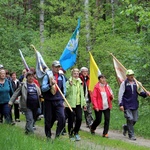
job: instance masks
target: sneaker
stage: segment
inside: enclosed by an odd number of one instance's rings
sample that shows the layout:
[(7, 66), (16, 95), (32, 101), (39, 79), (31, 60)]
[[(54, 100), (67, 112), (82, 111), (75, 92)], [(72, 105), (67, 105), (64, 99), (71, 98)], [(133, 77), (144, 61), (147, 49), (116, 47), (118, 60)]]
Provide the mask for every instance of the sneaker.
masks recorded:
[(20, 122), (20, 119), (15, 119), (16, 122)]
[(122, 126), (123, 130), (123, 135), (126, 136), (128, 129), (127, 130), (127, 125), (124, 125)]
[(90, 131), (92, 135), (95, 135), (95, 130), (91, 129), (91, 128), (90, 126)]
[(75, 140), (78, 141), (82, 140), (81, 139), (79, 135), (77, 133), (75, 136)]
[(131, 137), (129, 137), (129, 139), (135, 141), (137, 139), (133, 136)]
[(75, 137), (70, 137), (70, 139), (69, 137), (70, 141), (75, 142), (76, 141)]
[(13, 121), (12, 120), (11, 125), (15, 125), (15, 122)]
[(33, 126), (33, 130), (36, 130), (36, 128), (37, 127)]
[(108, 138), (108, 134), (103, 134), (102, 137)]

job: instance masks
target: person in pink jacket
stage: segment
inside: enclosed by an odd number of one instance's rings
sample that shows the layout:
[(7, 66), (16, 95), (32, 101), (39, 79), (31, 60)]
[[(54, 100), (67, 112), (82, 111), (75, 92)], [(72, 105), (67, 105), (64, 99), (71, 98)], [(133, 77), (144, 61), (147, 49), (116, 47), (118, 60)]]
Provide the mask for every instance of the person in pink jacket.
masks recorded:
[(95, 119), (93, 123), (90, 127), (91, 134), (95, 134), (95, 131), (97, 127), (101, 122), (102, 118), (102, 112), (104, 115), (104, 128), (102, 136), (104, 137), (108, 137), (109, 124), (110, 120), (110, 111), (112, 107), (113, 93), (109, 85), (107, 84), (106, 79), (104, 75), (99, 75), (98, 78), (99, 82), (95, 85), (92, 96), (92, 103), (95, 114)]

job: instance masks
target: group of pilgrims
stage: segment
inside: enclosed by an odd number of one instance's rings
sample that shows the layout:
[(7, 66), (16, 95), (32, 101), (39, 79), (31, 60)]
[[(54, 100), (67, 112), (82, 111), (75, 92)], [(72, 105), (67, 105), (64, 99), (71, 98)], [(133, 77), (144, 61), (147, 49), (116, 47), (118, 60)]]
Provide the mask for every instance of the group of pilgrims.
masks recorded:
[[(104, 114), (104, 126), (103, 130), (102, 137), (106, 138), (110, 137), (108, 135), (110, 120), (110, 111), (112, 108), (112, 101), (114, 97), (112, 90), (108, 84), (105, 75), (102, 74), (98, 76), (98, 81), (95, 86), (93, 91), (89, 91), (89, 84), (90, 82), (89, 71), (87, 67), (81, 67), (81, 69), (75, 68), (71, 69), (71, 75), (68, 79), (65, 75), (65, 71), (62, 69), (59, 61), (53, 61), (51, 66), (51, 70), (47, 70), (42, 80), (41, 84), (39, 84), (36, 74), (35, 68), (30, 68), (30, 72), (23, 68), (22, 74), (18, 79), (16, 72), (9, 73), (4, 67), (3, 65), (0, 65), (0, 123), (6, 123), (12, 125), (16, 122), (20, 122), (20, 113), (24, 114), (26, 119), (25, 130), (25, 134), (33, 134), (35, 129), (35, 124), (38, 119), (44, 118), (44, 128), (47, 139), (52, 139), (52, 134), (51, 130), (55, 121), (57, 121), (55, 139), (67, 133), (71, 141), (80, 141), (81, 139), (79, 133), (82, 122), (82, 112), (84, 115), (87, 128), (88, 127), (91, 134), (94, 135), (97, 128), (101, 122), (102, 118), (102, 114)], [(124, 135), (128, 132), (130, 140), (137, 140), (134, 138), (134, 133), (129, 134), (133, 130), (128, 128), (128, 124), (132, 127), (128, 120), (126, 128), (123, 125), (123, 133)], [(132, 71), (132, 74), (127, 74), (127, 76), (135, 75)], [(120, 101), (120, 107), (123, 107), (122, 103)], [(95, 115), (95, 118), (93, 118), (92, 111)], [(52, 72), (53, 76), (50, 75)], [(12, 115), (14, 111), (14, 115)]]

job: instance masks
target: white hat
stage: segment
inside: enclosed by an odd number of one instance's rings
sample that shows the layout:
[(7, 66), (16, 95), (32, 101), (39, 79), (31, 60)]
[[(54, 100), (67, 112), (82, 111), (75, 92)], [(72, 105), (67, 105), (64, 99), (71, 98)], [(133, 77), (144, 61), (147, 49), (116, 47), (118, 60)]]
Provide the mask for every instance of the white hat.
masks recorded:
[(88, 71), (88, 68), (87, 67), (82, 67), (80, 70), (81, 73), (84, 69), (84, 71)]
[(0, 69), (4, 68), (4, 67), (1, 63), (0, 65)]

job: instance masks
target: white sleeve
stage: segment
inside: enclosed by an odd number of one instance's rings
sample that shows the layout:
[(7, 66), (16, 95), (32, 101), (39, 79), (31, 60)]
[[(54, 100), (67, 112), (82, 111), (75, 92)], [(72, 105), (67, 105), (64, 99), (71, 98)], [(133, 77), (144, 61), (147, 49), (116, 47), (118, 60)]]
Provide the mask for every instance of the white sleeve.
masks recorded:
[(122, 98), (125, 91), (125, 81), (123, 81), (120, 86), (118, 96), (118, 100), (119, 106), (122, 102)]

